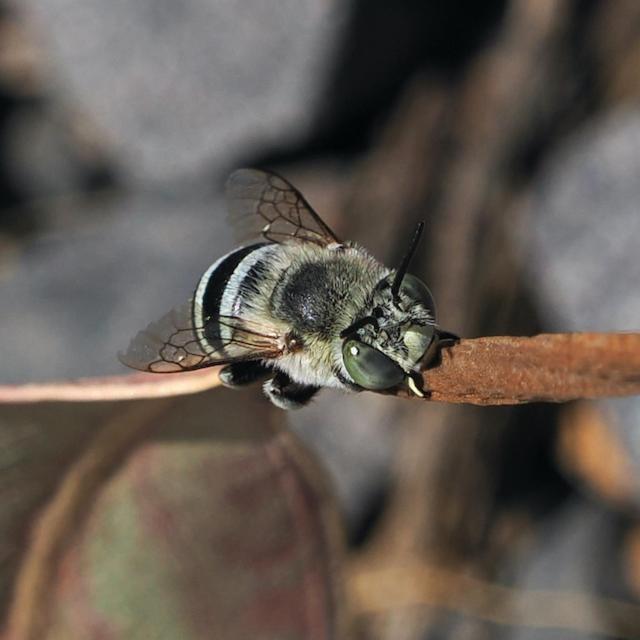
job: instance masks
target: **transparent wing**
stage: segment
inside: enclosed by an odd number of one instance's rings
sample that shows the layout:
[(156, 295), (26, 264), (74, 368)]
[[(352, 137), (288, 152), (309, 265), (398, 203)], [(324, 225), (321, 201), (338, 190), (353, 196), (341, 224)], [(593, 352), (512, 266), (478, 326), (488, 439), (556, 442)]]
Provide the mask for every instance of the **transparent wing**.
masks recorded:
[(299, 191), (283, 178), (276, 174), (254, 169), (240, 169), (231, 174), (226, 185), (226, 192), (229, 211), (235, 226), (255, 225), (256, 215), (265, 222), (261, 230), (263, 237), (269, 241), (279, 243), (292, 239), (304, 242), (309, 242), (322, 246), (341, 242), (311, 207)]
[(127, 350), (118, 354), (119, 360), (128, 367), (154, 373), (170, 373), (193, 370), (245, 360), (268, 359), (276, 358), (282, 354), (281, 339), (276, 333), (261, 325), (234, 317), (218, 317), (200, 327), (194, 325), (192, 303), (188, 303), (173, 309), (133, 338)]

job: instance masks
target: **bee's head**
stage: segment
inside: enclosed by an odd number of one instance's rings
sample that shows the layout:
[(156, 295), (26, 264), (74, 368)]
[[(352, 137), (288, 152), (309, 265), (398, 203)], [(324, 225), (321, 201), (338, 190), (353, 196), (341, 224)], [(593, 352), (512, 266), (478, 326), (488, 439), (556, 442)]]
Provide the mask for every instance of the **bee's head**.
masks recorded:
[(406, 272), (423, 229), (423, 223), (419, 224), (409, 250), (400, 267), (379, 282), (374, 291), (367, 309), (357, 320), (341, 332), (343, 362), (347, 371), (356, 384), (366, 389), (381, 390), (396, 386), (406, 379), (413, 380), (412, 372), (429, 347), (435, 335), (436, 315), (435, 302), (427, 286), (418, 278)]

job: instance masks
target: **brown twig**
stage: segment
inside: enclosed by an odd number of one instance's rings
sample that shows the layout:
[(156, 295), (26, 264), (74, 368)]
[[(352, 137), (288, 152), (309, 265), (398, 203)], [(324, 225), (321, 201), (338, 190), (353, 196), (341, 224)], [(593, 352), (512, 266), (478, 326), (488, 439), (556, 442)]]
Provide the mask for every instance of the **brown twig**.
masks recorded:
[(640, 334), (577, 333), (573, 334), (544, 334), (533, 337), (491, 337), (463, 340), (454, 346), (442, 349), (440, 365), (424, 372), (424, 385), (430, 392), (430, 399), (443, 402), (488, 405), (518, 404), (537, 401), (552, 402), (563, 402), (576, 399), (640, 394)]
[[(561, 402), (577, 399), (640, 394), (640, 333), (577, 333), (573, 334), (544, 334), (533, 337), (489, 337), (461, 340), (458, 344), (441, 350), (441, 363), (423, 373), (425, 389), (429, 390), (429, 399), (442, 402), (484, 405), (506, 405), (538, 401)], [(202, 371), (172, 375), (137, 374), (51, 383), (0, 386), (0, 403), (28, 403), (50, 401), (111, 401), (187, 395), (220, 386), (215, 368)], [(398, 395), (409, 395), (402, 390)]]
[(630, 640), (640, 640), (640, 607), (620, 600), (575, 592), (552, 590), (532, 590), (509, 587), (422, 563), (416, 558), (404, 565), (377, 564), (365, 567), (354, 565), (348, 575), (347, 588), (355, 615), (384, 615), (397, 610), (406, 612), (422, 608), (438, 608), (505, 625), (524, 625), (534, 628), (561, 629), (609, 636), (613, 631), (607, 620), (598, 618), (598, 612), (605, 611), (616, 621), (615, 637)]

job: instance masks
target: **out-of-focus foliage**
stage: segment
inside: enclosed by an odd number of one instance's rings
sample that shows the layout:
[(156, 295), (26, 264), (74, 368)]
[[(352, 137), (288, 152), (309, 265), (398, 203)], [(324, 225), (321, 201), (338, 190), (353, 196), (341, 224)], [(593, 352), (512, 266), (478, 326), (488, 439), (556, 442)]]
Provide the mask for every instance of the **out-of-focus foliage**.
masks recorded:
[[(337, 511), (323, 475), (292, 436), (278, 425), (278, 416), (253, 394), (218, 391), (187, 399), (85, 404), (5, 405), (0, 412), (4, 488), (12, 487), (12, 497), (3, 504), (1, 535), (5, 554), (2, 591), (10, 638), (68, 638), (72, 637), (155, 638), (331, 638), (343, 634), (344, 603), (336, 569), (342, 540)], [(31, 524), (30, 546), (23, 543)]]

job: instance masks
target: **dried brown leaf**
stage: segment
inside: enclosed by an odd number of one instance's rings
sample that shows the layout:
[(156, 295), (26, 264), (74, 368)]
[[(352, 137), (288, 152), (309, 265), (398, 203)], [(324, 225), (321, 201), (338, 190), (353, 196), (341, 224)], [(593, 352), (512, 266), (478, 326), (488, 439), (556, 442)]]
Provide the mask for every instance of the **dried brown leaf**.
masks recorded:
[(17, 404), (53, 401), (62, 402), (93, 402), (143, 399), (186, 395), (214, 388), (221, 385), (215, 368), (198, 371), (163, 375), (138, 373), (100, 378), (87, 378), (72, 380), (10, 385), (0, 385), (0, 403)]

